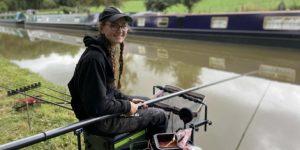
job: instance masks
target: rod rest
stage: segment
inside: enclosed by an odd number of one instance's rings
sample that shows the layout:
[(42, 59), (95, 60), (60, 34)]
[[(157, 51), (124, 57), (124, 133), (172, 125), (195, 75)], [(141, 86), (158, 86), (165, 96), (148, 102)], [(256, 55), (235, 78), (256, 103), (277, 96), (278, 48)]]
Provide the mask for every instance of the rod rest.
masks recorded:
[[(166, 111), (172, 112), (173, 113), (177, 115), (179, 115), (181, 109), (177, 107), (168, 105), (169, 104), (166, 104), (158, 102), (158, 103), (153, 104), (154, 107), (160, 108)], [(197, 117), (198, 113), (197, 115), (197, 112), (192, 112), (193, 117)]]
[(42, 83), (39, 82), (35, 83), (28, 85), (23, 86), (15, 89), (9, 90), (7, 92), (7, 96), (11, 96), (21, 93), (19, 92), (24, 92), (37, 88), (41, 86), (41, 84)]
[[(181, 97), (188, 100), (201, 104), (203, 104), (203, 101), (205, 97), (204, 95), (194, 92), (187, 92), (187, 93), (179, 95), (179, 97)], [(160, 86), (155, 86), (152, 88), (157, 88), (166, 92), (171, 93), (173, 93), (184, 90), (182, 89), (181, 88), (169, 85), (165, 85), (164, 87)]]

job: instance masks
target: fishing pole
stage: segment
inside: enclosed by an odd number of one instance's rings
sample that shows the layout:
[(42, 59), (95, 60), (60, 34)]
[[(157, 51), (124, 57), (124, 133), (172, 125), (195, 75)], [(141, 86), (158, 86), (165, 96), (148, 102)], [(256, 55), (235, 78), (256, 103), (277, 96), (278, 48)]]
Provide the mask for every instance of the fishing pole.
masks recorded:
[(52, 91), (56, 92), (63, 95), (71, 97), (71, 95), (67, 94), (57, 90), (55, 90), (51, 88), (43, 86), (43, 88), (45, 88)]
[(61, 135), (86, 126), (103, 120), (116, 117), (122, 115), (120, 114), (110, 114), (112, 115), (107, 115), (89, 119), (83, 120), (69, 125), (64, 127), (61, 127), (47, 131), (34, 135), (14, 141), (1, 145), (0, 144), (0, 149), (10, 150), (11, 149), (18, 149), (38, 143)]
[(243, 74), (232, 77), (215, 82), (199, 86), (194, 87), (184, 90), (174, 93), (164, 96), (153, 99), (146, 101), (143, 103), (139, 104), (138, 108), (143, 108), (141, 107), (145, 104), (147, 105), (159, 102), (164, 100), (167, 99), (189, 92), (205, 88), (211, 86), (228, 81), (236, 79), (241, 77), (250, 75), (255, 74), (259, 71), (257, 70), (249, 72)]
[[(68, 101), (63, 99), (49, 94), (39, 91), (40, 90), (31, 89), (31, 90), (44, 95), (54, 98), (58, 100), (63, 101), (67, 103), (71, 103)], [(16, 83), (14, 83), (18, 86), (22, 86), (20, 85)], [(39, 84), (41, 83), (39, 82), (38, 82)]]
[[(57, 106), (70, 110), (73, 110), (71, 108), (58, 104), (53, 102), (42, 99), (35, 96), (30, 95), (20, 91), (18, 93), (23, 95), (26, 96), (36, 99), (43, 102)], [(6, 90), (13, 90), (9, 88), (2, 85), (0, 85), (0, 87)]]

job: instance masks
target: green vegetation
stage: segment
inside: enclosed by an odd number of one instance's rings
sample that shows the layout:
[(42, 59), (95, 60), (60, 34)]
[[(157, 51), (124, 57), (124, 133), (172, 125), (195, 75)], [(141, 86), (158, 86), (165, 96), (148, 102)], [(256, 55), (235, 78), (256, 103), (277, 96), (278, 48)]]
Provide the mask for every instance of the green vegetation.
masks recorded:
[(110, 1), (106, 0), (13, 0), (15, 1), (7, 0), (2, 0), (0, 3), (0, 12), (15, 11), (30, 9), (39, 9), (39, 12), (46, 13), (69, 13), (96, 12), (101, 12), (105, 6), (116, 6), (121, 8), (125, 12), (142, 12), (147, 10), (158, 11), (162, 11), (168, 13), (209, 13), (230, 12), (253, 11), (274, 11), (279, 9), (279, 5), (281, 4), (285, 10), (300, 10), (300, 0), (270, 0), (266, 1), (256, 0), (114, 0)]
[[(252, 11), (273, 11), (278, 10), (278, 7), (281, 2), (281, 0), (270, 0), (266, 1), (256, 0), (204, 0), (194, 6), (193, 11), (195, 13), (201, 13), (230, 12)], [(293, 10), (294, 8), (298, 7), (299, 10), (300, 8), (300, 1), (294, 0), (284, 0), (287, 9)]]
[(142, 12), (146, 11), (146, 7), (144, 5), (144, 0), (133, 0), (125, 2), (121, 5), (121, 7), (122, 11), (127, 12)]
[[(294, 0), (270, 0), (266, 1), (256, 0), (202, 0), (200, 1), (195, 3), (191, 8), (191, 12), (194, 13), (215, 13), (232, 12), (253, 11), (274, 11), (278, 10), (278, 8), (281, 2), (283, 2), (287, 10), (300, 10), (300, 1)], [(188, 13), (189, 11), (187, 7), (181, 3), (176, 3), (173, 5), (171, 5), (164, 10), (164, 12), (169, 13)], [(140, 7), (145, 7), (143, 1), (140, 1)]]
[[(64, 126), (77, 121), (72, 111), (66, 109), (51, 105), (42, 103), (40, 106), (35, 106), (31, 108), (27, 111), (15, 111), (12, 107), (16, 104), (17, 100), (25, 98), (24, 96), (18, 95), (10, 97), (6, 97), (6, 90), (0, 88), (0, 129), (1, 133), (0, 140), (0, 144), (2, 144), (25, 137), (29, 136), (34, 135), (41, 132)], [(24, 85), (39, 81), (42, 83), (42, 86), (50, 87), (62, 91), (66, 89), (55, 85), (51, 83), (46, 81), (38, 75), (30, 72), (26, 69), (21, 69), (15, 65), (9, 62), (7, 59), (0, 55), (0, 66), (1, 70), (0, 75), (0, 83), (11, 88), (17, 84)], [(76, 149), (76, 138), (73, 133), (69, 133), (64, 135), (32, 146), (25, 149)], [(40, 90), (47, 93), (52, 95), (61, 96), (56, 93), (50, 91), (40, 87), (39, 91)], [(41, 98), (54, 102), (54, 100), (49, 97), (44, 96)], [(28, 92), (28, 94), (33, 94), (35, 93)]]

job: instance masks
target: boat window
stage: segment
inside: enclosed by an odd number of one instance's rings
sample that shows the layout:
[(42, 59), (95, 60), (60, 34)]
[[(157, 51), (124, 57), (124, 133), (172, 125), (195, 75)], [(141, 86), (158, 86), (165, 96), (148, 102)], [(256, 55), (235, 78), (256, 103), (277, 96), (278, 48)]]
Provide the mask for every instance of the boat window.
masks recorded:
[(169, 18), (168, 17), (164, 17), (162, 18), (157, 18), (157, 27), (168, 27), (169, 22)]
[(25, 15), (22, 13), (17, 13), (16, 15), (16, 19), (25, 19)]
[(264, 16), (263, 29), (266, 30), (300, 30), (300, 16), (266, 16), (265, 18)]
[(146, 19), (144, 18), (137, 18), (137, 26), (140, 27), (144, 27), (145, 25), (145, 23)]
[(80, 17), (75, 17), (74, 20), (75, 23), (79, 23), (80, 21)]
[(228, 17), (212, 17), (211, 19), (211, 23), (210, 25), (212, 29), (226, 29), (228, 25)]

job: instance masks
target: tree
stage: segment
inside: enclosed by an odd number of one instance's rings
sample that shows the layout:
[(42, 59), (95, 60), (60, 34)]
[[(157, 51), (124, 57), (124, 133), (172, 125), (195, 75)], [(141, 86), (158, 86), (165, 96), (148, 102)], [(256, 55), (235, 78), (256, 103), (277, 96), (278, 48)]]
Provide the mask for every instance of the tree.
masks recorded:
[(171, 6), (180, 2), (179, 0), (147, 0), (145, 1), (146, 9), (146, 10), (155, 11), (164, 11), (167, 7)]
[(286, 6), (283, 0), (282, 0), (278, 6), (278, 10), (282, 10), (280, 11), (285, 10), (286, 10)]
[(45, 8), (53, 8), (57, 7), (57, 6), (54, 0), (43, 0), (42, 7)]
[(6, 4), (7, 8), (8, 11), (17, 10), (17, 3), (16, 5), (17, 1), (5, 0), (1, 2), (4, 2)]
[(108, 5), (119, 6), (117, 7), (121, 6), (121, 0), (106, 0), (107, 4), (106, 2), (106, 7), (108, 3)]
[(6, 3), (2, 1), (0, 3), (0, 12), (4, 12), (8, 11), (8, 7)]
[(39, 9), (42, 5), (42, 1), (40, 0), (23, 0), (24, 3), (20, 5), (24, 7), (21, 9), (29, 9), (27, 8), (35, 9)]
[(192, 8), (194, 4), (200, 1), (201, 0), (182, 0), (183, 5), (187, 7), (189, 13), (193, 12), (192, 11)]
[(55, 3), (58, 5), (67, 6), (72, 7), (76, 6), (78, 0), (55, 0)]
[(77, 1), (81, 4), (78, 5), (93, 6), (97, 6), (101, 5), (108, 6), (121, 6), (121, 5), (124, 0), (123, 1), (121, 0), (79, 0)]

